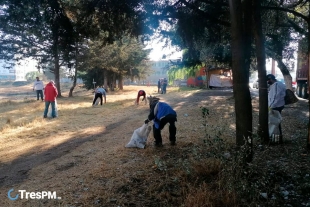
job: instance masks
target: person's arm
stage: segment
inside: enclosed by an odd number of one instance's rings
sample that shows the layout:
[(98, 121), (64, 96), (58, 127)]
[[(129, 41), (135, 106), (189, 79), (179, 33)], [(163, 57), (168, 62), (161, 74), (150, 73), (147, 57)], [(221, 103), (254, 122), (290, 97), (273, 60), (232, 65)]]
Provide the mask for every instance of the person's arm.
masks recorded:
[(136, 104), (139, 104), (139, 100), (140, 96), (139, 91), (136, 99)]
[(150, 114), (148, 116), (148, 120), (150, 121), (154, 119), (155, 118), (156, 110), (155, 112), (156, 105), (159, 103), (157, 102), (153, 104), (152, 103), (150, 110)]

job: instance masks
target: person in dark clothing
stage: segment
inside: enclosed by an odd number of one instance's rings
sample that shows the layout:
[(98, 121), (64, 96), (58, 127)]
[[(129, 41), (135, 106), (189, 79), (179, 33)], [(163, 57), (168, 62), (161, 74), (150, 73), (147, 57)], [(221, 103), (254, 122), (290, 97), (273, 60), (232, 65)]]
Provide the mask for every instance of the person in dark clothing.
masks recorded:
[(146, 98), (146, 92), (143, 90), (139, 90), (138, 93), (136, 101), (136, 104), (139, 105), (139, 100), (141, 96), (143, 97), (142, 101), (145, 101), (145, 105), (147, 103)]
[(150, 112), (148, 116), (148, 119), (145, 120), (145, 124), (152, 120), (154, 121), (153, 128), (153, 134), (155, 141), (155, 146), (162, 146), (162, 140), (161, 131), (168, 122), (169, 124), (169, 137), (170, 143), (171, 145), (175, 145), (176, 139), (176, 128), (175, 123), (177, 120), (177, 113), (173, 110), (171, 106), (166, 103), (162, 102), (159, 102), (160, 98), (150, 96), (149, 100), (150, 106)]
[(160, 93), (161, 89), (161, 80), (159, 78), (158, 83), (158, 93)]
[(166, 90), (167, 86), (168, 83), (166, 78), (164, 78), (162, 82), (162, 94), (166, 94)]
[(94, 106), (98, 97), (99, 99), (100, 97), (101, 105), (103, 105), (103, 97), (104, 99), (104, 103), (106, 103), (106, 92), (104, 88), (102, 87), (97, 87), (97, 89), (95, 91), (95, 97), (94, 97), (92, 106)]

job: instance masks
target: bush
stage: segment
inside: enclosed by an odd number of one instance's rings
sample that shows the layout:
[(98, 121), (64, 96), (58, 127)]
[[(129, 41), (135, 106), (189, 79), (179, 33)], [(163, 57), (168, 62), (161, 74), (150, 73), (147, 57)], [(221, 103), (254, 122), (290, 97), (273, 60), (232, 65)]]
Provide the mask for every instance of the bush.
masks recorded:
[(16, 81), (11, 84), (14, 86), (22, 86), (27, 85), (30, 83), (26, 81)]
[(30, 71), (32, 72), (28, 72), (25, 77), (27, 81), (31, 81), (29, 82), (34, 81), (36, 80), (36, 77), (39, 77), (42, 81), (43, 75), (37, 71)]

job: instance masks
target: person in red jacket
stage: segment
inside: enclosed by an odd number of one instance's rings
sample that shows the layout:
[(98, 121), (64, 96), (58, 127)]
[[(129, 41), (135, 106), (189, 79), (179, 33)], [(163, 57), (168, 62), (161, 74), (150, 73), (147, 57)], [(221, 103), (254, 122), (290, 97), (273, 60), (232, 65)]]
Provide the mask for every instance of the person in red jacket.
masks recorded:
[(50, 104), (52, 108), (52, 118), (53, 118), (57, 117), (56, 110), (56, 98), (58, 94), (57, 88), (55, 86), (54, 81), (51, 80), (45, 87), (44, 92), (45, 99), (45, 103), (44, 118), (47, 118), (48, 109)]
[(146, 97), (146, 92), (143, 90), (139, 90), (138, 93), (137, 98), (135, 102), (136, 105), (139, 105), (139, 100), (141, 96), (143, 97), (142, 101), (145, 101), (145, 105), (147, 103), (146, 100), (147, 100)]

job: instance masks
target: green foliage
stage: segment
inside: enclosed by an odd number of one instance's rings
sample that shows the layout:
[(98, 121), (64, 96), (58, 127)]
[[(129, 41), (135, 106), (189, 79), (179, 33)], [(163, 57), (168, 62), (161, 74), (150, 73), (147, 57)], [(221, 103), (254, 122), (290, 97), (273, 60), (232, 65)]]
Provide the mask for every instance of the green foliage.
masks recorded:
[[(104, 72), (103, 70), (99, 68), (97, 68), (83, 72), (79, 72), (78, 77), (82, 79), (84, 84), (84, 87), (89, 90), (92, 89), (97, 86), (104, 85)], [(93, 81), (96, 81), (95, 85), (94, 87)]]
[(208, 114), (209, 116), (209, 109), (208, 109), (205, 107), (200, 107), (202, 112), (202, 116), (205, 121), (206, 118)]
[(201, 65), (191, 66), (193, 67), (187, 67), (182, 64), (184, 63), (179, 63), (181, 64), (176, 64), (170, 67), (169, 71), (168, 69), (168, 74), (169, 80), (186, 79), (190, 77), (195, 77), (197, 71), (199, 71), (201, 67)]
[[(86, 72), (82, 77), (84, 81), (91, 80), (94, 78), (98, 85), (103, 84), (103, 70), (108, 71), (110, 75), (115, 74), (120, 77), (120, 75), (131, 78), (143, 78), (151, 72), (148, 64), (146, 60), (148, 56), (150, 51), (144, 49), (144, 46), (138, 39), (125, 36), (121, 40), (115, 41), (111, 44), (106, 44), (100, 39), (93, 41), (89, 41), (89, 48), (84, 51), (84, 56), (82, 56), (83, 62), (80, 67)], [(87, 89), (91, 86), (87, 82)], [(106, 78), (110, 79), (111, 75)], [(91, 77), (86, 77), (87, 75)]]
[(161, 171), (166, 171), (167, 169), (167, 165), (165, 161), (160, 159), (158, 156), (155, 156), (155, 161), (154, 159), (156, 169), (159, 169)]
[(0, 30), (1, 28), (0, 39), (0, 57), (7, 59), (20, 59), (31, 56), (37, 59), (40, 63), (44, 63), (53, 61), (55, 54), (59, 54), (62, 60), (68, 59), (69, 54), (72, 50), (73, 40), (74, 42), (73, 33), (73, 27), (64, 10), (60, 2), (55, 0), (47, 1), (24, 0), (22, 4), (15, 1), (6, 1), (5, 7), (2, 7), (2, 14), (0, 17)]
[(28, 81), (35, 81), (37, 76), (38, 77), (41, 79), (43, 78), (43, 75), (37, 71), (30, 71), (32, 72), (28, 72), (25, 76), (25, 79)]

